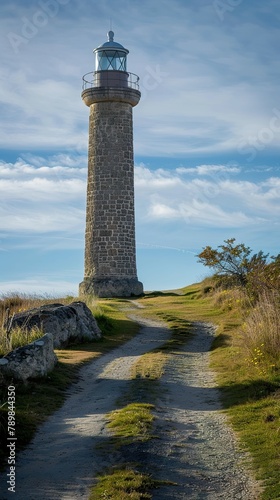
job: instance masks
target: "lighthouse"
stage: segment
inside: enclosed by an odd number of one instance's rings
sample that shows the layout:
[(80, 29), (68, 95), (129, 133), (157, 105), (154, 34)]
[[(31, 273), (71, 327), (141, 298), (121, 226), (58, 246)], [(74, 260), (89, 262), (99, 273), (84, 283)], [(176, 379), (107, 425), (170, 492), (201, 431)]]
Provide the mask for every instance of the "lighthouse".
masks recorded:
[(80, 286), (80, 295), (94, 295), (98, 297), (125, 297), (138, 296), (143, 293), (143, 284), (138, 280), (136, 265), (134, 190), (133, 117), (133, 107), (137, 105), (141, 96), (138, 76), (127, 71), (127, 55), (129, 51), (120, 44), (114, 41), (114, 33), (109, 30), (108, 41), (93, 50), (95, 57), (95, 71), (84, 75), (82, 97), (83, 101), (89, 108), (89, 134), (87, 200), (85, 242), (85, 264), (84, 279)]

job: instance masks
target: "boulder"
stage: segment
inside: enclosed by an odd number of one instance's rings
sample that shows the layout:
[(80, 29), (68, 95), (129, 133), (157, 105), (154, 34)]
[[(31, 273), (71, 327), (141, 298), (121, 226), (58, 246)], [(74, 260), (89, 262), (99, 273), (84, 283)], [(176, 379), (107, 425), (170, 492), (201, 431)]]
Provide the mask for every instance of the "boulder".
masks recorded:
[(33, 327), (38, 327), (44, 333), (50, 333), (53, 337), (53, 344), (55, 349), (66, 347), (70, 342), (74, 343), (97, 340), (101, 337), (101, 332), (94, 317), (89, 309), (84, 302), (74, 302), (67, 306), (59, 303), (55, 303), (13, 315), (8, 326), (10, 332), (13, 328), (20, 327), (30, 331)]
[(17, 380), (25, 381), (30, 378), (41, 377), (47, 375), (48, 372), (52, 371), (57, 361), (57, 357), (53, 350), (53, 337), (49, 332), (39, 339), (23, 347), (20, 347), (16, 349), (0, 359), (0, 372), (4, 378), (11, 377)]

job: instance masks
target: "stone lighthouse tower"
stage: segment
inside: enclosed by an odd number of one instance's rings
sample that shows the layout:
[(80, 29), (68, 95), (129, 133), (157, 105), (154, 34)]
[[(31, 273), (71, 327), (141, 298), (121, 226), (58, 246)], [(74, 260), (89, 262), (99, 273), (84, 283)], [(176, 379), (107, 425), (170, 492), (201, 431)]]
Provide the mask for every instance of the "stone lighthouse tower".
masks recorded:
[(126, 297), (143, 294), (143, 284), (138, 281), (136, 266), (134, 199), (133, 119), (132, 108), (138, 104), (141, 96), (137, 76), (127, 72), (127, 55), (129, 51), (120, 44), (114, 41), (114, 34), (111, 30), (108, 34), (108, 41), (94, 50), (95, 58), (95, 71), (84, 76), (82, 98), (85, 104), (90, 107), (89, 131), (87, 206), (85, 244), (85, 271), (84, 280), (80, 285), (80, 294), (93, 294), (99, 297)]

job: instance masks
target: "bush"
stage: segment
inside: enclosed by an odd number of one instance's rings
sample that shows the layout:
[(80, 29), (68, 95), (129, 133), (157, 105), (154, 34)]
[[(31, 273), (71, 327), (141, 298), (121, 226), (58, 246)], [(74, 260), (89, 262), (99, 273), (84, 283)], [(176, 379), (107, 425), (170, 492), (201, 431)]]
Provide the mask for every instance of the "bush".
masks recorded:
[(234, 285), (238, 285), (245, 286), (247, 283), (247, 277), (249, 272), (253, 269), (265, 267), (267, 256), (261, 251), (257, 254), (250, 256), (252, 251), (249, 247), (246, 247), (243, 243), (239, 244), (235, 244), (235, 237), (224, 241), (224, 244), (215, 249), (209, 246), (205, 247), (201, 253), (197, 256), (199, 260), (197, 261), (204, 265), (213, 269), (216, 273), (216, 275), (228, 280)]
[(253, 266), (248, 275), (247, 284), (247, 288), (248, 292), (253, 299), (256, 299), (264, 290), (269, 291), (278, 292), (280, 295), (280, 255), (275, 257), (271, 257), (271, 262), (261, 266)]
[[(262, 250), (252, 256), (251, 257), (252, 250), (243, 244), (236, 244), (235, 237), (224, 241), (224, 244), (215, 249), (209, 246), (205, 247), (200, 254), (197, 255), (199, 262), (208, 267), (212, 268), (215, 272), (215, 276), (219, 279), (221, 284), (224, 288), (238, 286), (246, 287), (248, 283), (248, 278), (251, 274), (251, 278), (262, 274), (264, 270), (268, 267), (267, 262), (268, 254), (265, 255)], [(274, 259), (277, 264), (277, 258), (274, 258)], [(279, 259), (279, 268), (280, 266), (280, 257)]]

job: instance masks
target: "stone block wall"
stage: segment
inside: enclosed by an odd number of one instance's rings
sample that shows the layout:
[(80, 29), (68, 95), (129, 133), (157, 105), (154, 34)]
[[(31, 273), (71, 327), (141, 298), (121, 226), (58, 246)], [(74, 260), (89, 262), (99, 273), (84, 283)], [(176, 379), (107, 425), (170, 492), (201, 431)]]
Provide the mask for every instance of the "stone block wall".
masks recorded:
[(90, 109), (88, 190), (87, 205), (86, 236), (85, 263), (85, 277), (105, 278), (109, 277), (124, 278), (136, 278), (136, 273), (134, 202), (134, 171), (132, 125), (132, 108), (129, 103), (103, 102), (91, 105)]

